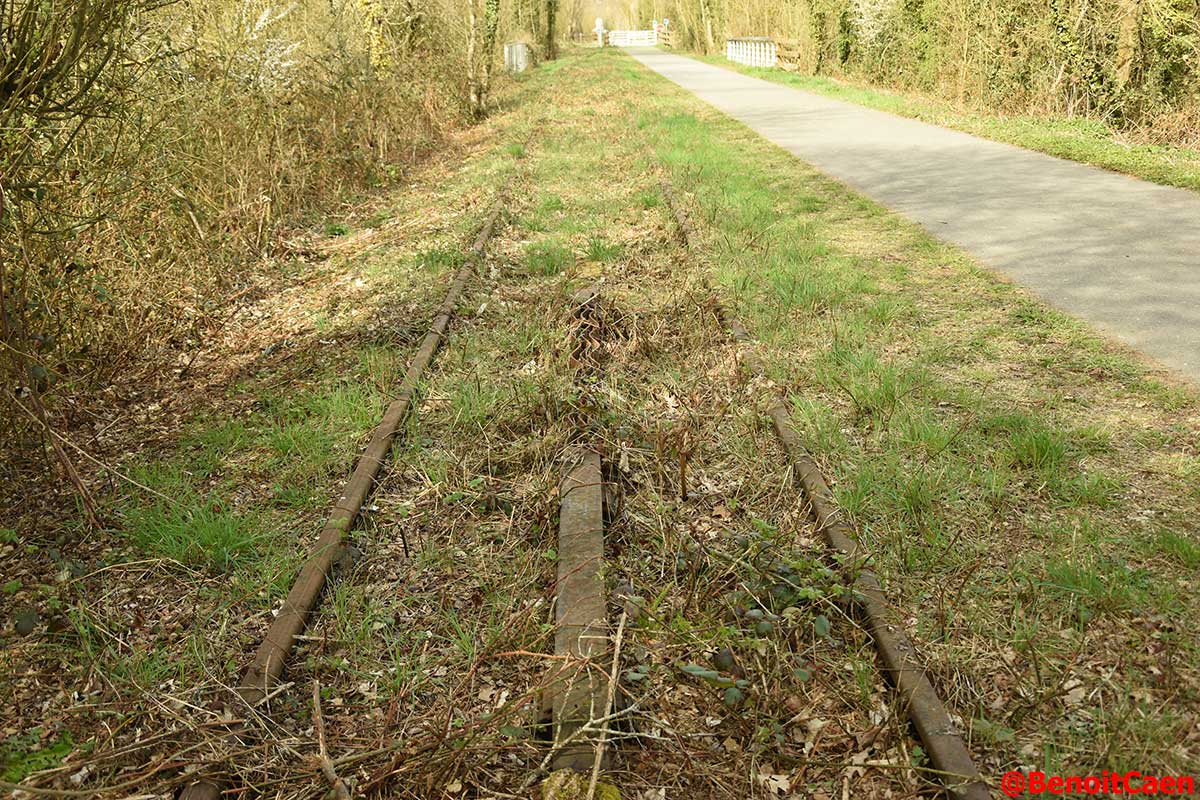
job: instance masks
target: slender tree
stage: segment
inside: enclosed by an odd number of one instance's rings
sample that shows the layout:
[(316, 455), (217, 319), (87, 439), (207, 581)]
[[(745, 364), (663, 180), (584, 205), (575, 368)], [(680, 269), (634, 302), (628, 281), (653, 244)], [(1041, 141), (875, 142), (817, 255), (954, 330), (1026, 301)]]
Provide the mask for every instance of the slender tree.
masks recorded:
[(704, 28), (705, 42), (705, 52), (710, 53), (715, 51), (711, 4), (710, 0), (699, 0), (701, 15)]
[[(1140, 33), (1144, 11), (1144, 0), (1124, 0), (1120, 5), (1120, 16), (1117, 40), (1117, 48), (1115, 72), (1119, 86), (1124, 87), (1129, 83), (1135, 68), (1140, 42)], [(1197, 12), (1200, 19), (1200, 7)]]
[(547, 60), (551, 60), (557, 57), (556, 18), (559, 4), (558, 0), (546, 0), (545, 7), (545, 38), (544, 42), (545, 56)]
[(477, 0), (471, 0), (469, 7), (468, 71), (469, 104), (472, 115), (476, 118), (481, 118), (486, 112), (487, 97), (490, 90), (490, 84), (500, 12), (500, 0), (483, 0), (482, 20), (480, 20)]

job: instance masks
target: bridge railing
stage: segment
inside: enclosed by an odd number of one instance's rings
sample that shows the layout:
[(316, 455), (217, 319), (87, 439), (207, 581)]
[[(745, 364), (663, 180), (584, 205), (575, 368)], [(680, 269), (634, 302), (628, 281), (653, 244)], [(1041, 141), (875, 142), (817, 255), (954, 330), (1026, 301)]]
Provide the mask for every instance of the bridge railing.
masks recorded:
[(726, 57), (735, 63), (757, 67), (775, 67), (778, 59), (778, 47), (775, 41), (769, 37), (740, 37), (727, 39), (726, 46)]
[(609, 46), (625, 47), (658, 46), (658, 32), (652, 29), (647, 30), (614, 30), (607, 32)]

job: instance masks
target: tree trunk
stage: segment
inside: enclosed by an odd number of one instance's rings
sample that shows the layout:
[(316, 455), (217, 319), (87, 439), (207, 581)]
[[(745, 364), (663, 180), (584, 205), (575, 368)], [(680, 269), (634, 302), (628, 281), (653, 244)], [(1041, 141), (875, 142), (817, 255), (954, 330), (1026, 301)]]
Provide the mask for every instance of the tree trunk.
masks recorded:
[(547, 60), (555, 59), (557, 55), (556, 18), (558, 6), (558, 0), (546, 0), (545, 9), (545, 36), (544, 47)]
[(493, 65), (499, 18), (501, 0), (485, 0), (482, 44), (481, 51), (479, 116), (486, 111), (487, 97), (490, 91), (490, 83)]
[(480, 92), (477, 57), (479, 32), (476, 0), (470, 0), (468, 9), (469, 15), (469, 28), (467, 50), (467, 76), (469, 99), (469, 107), (471, 115), (477, 118), (482, 115), (482, 106)]
[(1118, 85), (1124, 87), (1129, 83), (1139, 54), (1140, 34), (1143, 10), (1143, 0), (1125, 0), (1121, 5), (1122, 17), (1118, 36), (1117, 55), (1115, 69)]
[(711, 53), (715, 51), (711, 7), (711, 0), (700, 0), (700, 8), (705, 36), (705, 53)]
[(476, 0), (471, 0), (469, 8), (468, 69), (469, 104), (471, 114), (477, 120), (485, 115), (490, 84), (499, 19), (500, 0), (484, 0), (482, 23), (480, 20)]

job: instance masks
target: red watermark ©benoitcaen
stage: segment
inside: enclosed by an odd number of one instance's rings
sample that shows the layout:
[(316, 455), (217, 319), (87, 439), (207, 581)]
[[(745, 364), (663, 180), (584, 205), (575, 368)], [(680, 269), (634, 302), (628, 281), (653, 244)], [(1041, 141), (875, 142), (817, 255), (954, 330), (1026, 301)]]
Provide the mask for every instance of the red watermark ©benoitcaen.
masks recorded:
[(1001, 789), (1009, 798), (1023, 795), (1137, 795), (1190, 795), (1195, 793), (1195, 781), (1193, 776), (1151, 775), (1134, 770), (1123, 772), (1111, 772), (1106, 770), (1099, 774), (1066, 776), (1034, 771), (1027, 772), (1009, 771), (1002, 776)]

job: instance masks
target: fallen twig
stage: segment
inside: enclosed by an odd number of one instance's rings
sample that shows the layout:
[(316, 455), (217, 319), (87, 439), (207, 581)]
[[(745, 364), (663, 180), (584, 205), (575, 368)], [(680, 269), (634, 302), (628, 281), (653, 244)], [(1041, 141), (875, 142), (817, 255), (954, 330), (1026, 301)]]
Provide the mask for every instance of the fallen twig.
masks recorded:
[(347, 785), (337, 774), (333, 763), (328, 755), (325, 738), (325, 733), (320, 701), (320, 681), (313, 681), (313, 712), (314, 726), (318, 740), (320, 768), (323, 775), (330, 786), (330, 796), (335, 800), (351, 800), (351, 794)]
[[(614, 701), (621, 650), (624, 632), (628, 614), (623, 610), (619, 621), (617, 633), (615, 639), (614, 650), (605, 705), (603, 711), (603, 716), (607, 717), (611, 713)], [(587, 800), (594, 800), (595, 791), (603, 758), (603, 753), (609, 727), (605, 725), (600, 731), (595, 747), (595, 756), (587, 793)]]

